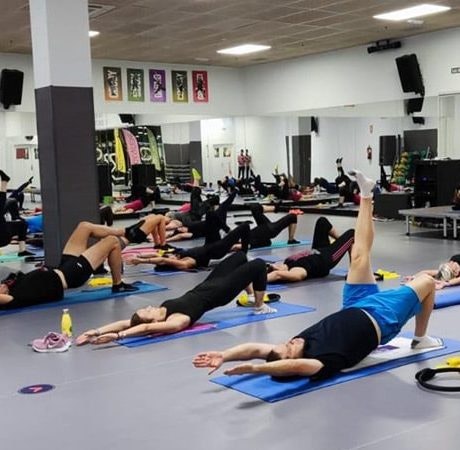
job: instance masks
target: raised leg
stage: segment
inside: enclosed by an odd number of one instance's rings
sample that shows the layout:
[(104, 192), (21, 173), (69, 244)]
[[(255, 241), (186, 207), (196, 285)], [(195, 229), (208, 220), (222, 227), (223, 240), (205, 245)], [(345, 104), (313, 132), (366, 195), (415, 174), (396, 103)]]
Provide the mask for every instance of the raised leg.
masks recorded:
[(371, 180), (367, 178), (360, 172), (353, 172), (357, 179), (362, 195), (360, 206), (355, 228), (355, 238), (351, 253), (351, 258), (350, 267), (347, 278), (347, 282), (351, 284), (374, 284), (375, 281), (371, 265), (370, 255), (374, 237), (374, 227), (372, 215), (373, 208), (372, 205), (371, 191), (375, 183)]

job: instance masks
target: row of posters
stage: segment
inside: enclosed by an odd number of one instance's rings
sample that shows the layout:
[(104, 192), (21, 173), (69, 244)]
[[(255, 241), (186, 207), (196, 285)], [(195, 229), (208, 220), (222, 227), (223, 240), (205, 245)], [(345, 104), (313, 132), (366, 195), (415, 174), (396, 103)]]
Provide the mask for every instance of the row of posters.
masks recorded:
[[(123, 101), (122, 73), (122, 69), (118, 67), (103, 67), (105, 100), (110, 101)], [(150, 101), (157, 103), (165, 103), (167, 98), (166, 71), (162, 69), (148, 69), (148, 80)], [(128, 68), (126, 71), (128, 92), (128, 101), (145, 102), (144, 79), (144, 69), (132, 69)], [(171, 70), (171, 77), (172, 101), (179, 103), (188, 103), (189, 99), (188, 78), (188, 72)], [(201, 71), (192, 71), (192, 79), (193, 101), (197, 103), (207, 103), (209, 98), (208, 87), (208, 78), (207, 71)]]

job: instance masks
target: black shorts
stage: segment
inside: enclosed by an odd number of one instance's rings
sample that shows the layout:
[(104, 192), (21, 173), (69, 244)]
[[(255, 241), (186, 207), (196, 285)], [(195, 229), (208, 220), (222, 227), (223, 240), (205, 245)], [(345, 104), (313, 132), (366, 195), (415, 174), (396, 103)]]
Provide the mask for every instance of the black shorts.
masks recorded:
[(68, 288), (76, 288), (82, 286), (91, 276), (94, 270), (88, 260), (83, 256), (79, 256), (69, 255), (63, 254), (60, 263), (60, 265), (56, 268), (62, 272), (66, 281)]

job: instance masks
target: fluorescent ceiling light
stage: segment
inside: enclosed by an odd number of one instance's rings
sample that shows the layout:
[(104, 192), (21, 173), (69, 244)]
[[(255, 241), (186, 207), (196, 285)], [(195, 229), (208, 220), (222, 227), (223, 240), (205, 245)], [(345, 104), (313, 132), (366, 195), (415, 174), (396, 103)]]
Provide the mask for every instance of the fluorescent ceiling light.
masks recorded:
[(222, 54), (239, 55), (243, 55), (256, 52), (267, 50), (271, 48), (271, 46), (261, 45), (249, 44), (246, 44), (238, 46), (235, 47), (219, 50), (216, 52)]
[(99, 35), (101, 33), (98, 31), (94, 31), (90, 30), (89, 33), (89, 37), (92, 38), (90, 37), (95, 37)]
[(377, 19), (396, 21), (402, 21), (414, 18), (433, 14), (447, 11), (451, 9), (450, 7), (438, 5), (426, 4), (423, 4), (415, 6), (386, 13), (373, 16), (376, 20)]

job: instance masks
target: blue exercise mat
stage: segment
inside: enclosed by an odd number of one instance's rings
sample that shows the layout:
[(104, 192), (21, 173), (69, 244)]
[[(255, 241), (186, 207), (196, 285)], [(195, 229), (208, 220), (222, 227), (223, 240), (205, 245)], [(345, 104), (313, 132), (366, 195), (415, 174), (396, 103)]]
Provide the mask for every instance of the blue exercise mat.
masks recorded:
[(248, 251), (254, 252), (255, 251), (262, 251), (280, 248), (287, 248), (296, 247), (300, 246), (311, 245), (312, 241), (308, 239), (304, 239), (306, 240), (300, 240), (299, 243), (293, 244), (288, 244), (287, 241), (276, 241), (272, 242), (271, 246), (261, 247), (256, 248), (252, 248)]
[(434, 309), (438, 309), (451, 306), (460, 304), (460, 286), (453, 287), (448, 287), (441, 290), (436, 291), (435, 296)]
[(284, 380), (276, 380), (267, 375), (254, 375), (222, 376), (214, 378), (209, 381), (238, 391), (261, 400), (272, 403), (316, 390), (346, 382), (389, 370), (405, 365), (423, 361), (453, 353), (460, 351), (460, 341), (444, 339), (444, 348), (423, 353), (415, 354), (412, 356), (386, 361), (379, 364), (339, 374), (327, 379), (319, 381), (312, 381), (307, 377), (300, 377), (283, 381)]
[(192, 335), (201, 334), (212, 331), (225, 329), (241, 325), (298, 314), (314, 311), (316, 309), (306, 306), (277, 302), (272, 305), (277, 309), (277, 313), (254, 315), (252, 308), (233, 307), (210, 311), (203, 316), (198, 324), (191, 328), (178, 333), (143, 337), (143, 336), (124, 339), (117, 342), (129, 348), (136, 347), (183, 337)]
[(167, 287), (159, 285), (137, 281), (133, 283), (138, 289), (137, 291), (127, 292), (112, 293), (111, 287), (99, 288), (88, 288), (81, 290), (72, 292), (68, 291), (66, 292), (63, 300), (55, 302), (48, 303), (21, 308), (0, 310), (0, 316), (10, 314), (26, 311), (37, 310), (71, 305), (124, 297), (130, 295), (141, 294), (162, 291), (168, 289)]

